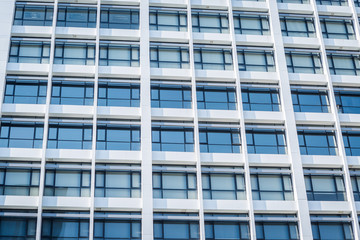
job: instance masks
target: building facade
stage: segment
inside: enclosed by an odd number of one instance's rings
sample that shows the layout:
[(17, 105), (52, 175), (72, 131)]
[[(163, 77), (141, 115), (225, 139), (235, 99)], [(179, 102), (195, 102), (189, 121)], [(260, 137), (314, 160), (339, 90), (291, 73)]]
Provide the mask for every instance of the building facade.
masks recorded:
[(265, 240), (286, 239), (346, 240), (359, 239), (360, 181), (360, 29), (358, 17), (360, 6), (359, 0), (121, 0), (0, 0), (0, 239), (95, 239), (154, 239), (158, 240), (183, 239), (261, 239)]

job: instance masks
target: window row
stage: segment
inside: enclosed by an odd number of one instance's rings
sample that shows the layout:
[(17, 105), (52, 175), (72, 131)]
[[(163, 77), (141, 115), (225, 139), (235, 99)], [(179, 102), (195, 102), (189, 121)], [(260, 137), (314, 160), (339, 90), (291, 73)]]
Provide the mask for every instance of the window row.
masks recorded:
[[(42, 214), (41, 239), (47, 240), (54, 239), (89, 239), (90, 216), (89, 212), (83, 211), (78, 212), (70, 211), (57, 211), (45, 210)], [(141, 212), (104, 212), (96, 211), (94, 214), (94, 228), (93, 237), (96, 240), (115, 239), (128, 239), (130, 240), (141, 239)], [(179, 240), (195, 240), (200, 239), (199, 213), (154, 212), (153, 217), (153, 239), (160, 240), (176, 239)], [(245, 213), (210, 213), (206, 212), (204, 215), (205, 235), (205, 240), (228, 239), (236, 239), (247, 240), (251, 239), (249, 223), (249, 216)], [(296, 214), (263, 214), (255, 213), (256, 238), (260, 240), (285, 239), (292, 240), (296, 240), (300, 239), (298, 224), (298, 219)], [(326, 240), (330, 239), (345, 240), (351, 240), (355, 238), (352, 228), (352, 219), (350, 215), (342, 214), (337, 215), (321, 214), (310, 214), (313, 239), (318, 240)], [(0, 221), (2, 227), (0, 230), (0, 237), (5, 239), (21, 239), (34, 240), (36, 235), (36, 211), (28, 210), (16, 211), (6, 210), (2, 210)]]
[[(95, 65), (95, 43), (90, 42), (86, 43), (74, 41), (63, 41), (57, 40), (55, 46), (54, 64), (87, 65), (91, 66)], [(139, 67), (140, 62), (139, 45), (136, 43), (129, 45), (101, 42), (99, 52), (99, 66), (114, 66)], [(162, 44), (159, 45), (151, 44), (150, 49), (150, 66), (153, 68), (171, 68), (186, 69), (190, 68), (189, 51), (187, 45), (174, 47), (174, 45)], [(9, 57), (9, 63), (27, 63), (48, 64), (50, 59), (50, 43), (45, 41), (44, 42), (12, 39)], [(232, 49), (224, 46), (205, 47), (198, 45), (194, 45), (194, 61), (195, 69), (212, 70), (233, 70)], [(274, 52), (272, 49), (238, 48), (237, 52), (238, 66), (239, 71), (248, 71), (275, 72), (275, 67)], [(289, 73), (300, 73), (323, 74), (323, 69), (319, 50), (308, 50), (304, 49), (292, 50), (286, 49), (285, 53), (286, 57), (287, 68)], [(327, 57), (331, 75), (360, 75), (360, 53), (356, 52), (336, 51), (327, 51)]]
[[(59, 105), (94, 105), (94, 82), (92, 79), (62, 78), (54, 78), (52, 82), (50, 104)], [(137, 81), (124, 81), (118, 80), (100, 79), (98, 83), (97, 106), (126, 107), (140, 107), (140, 83)], [(28, 77), (7, 77), (3, 103), (26, 104), (45, 104), (47, 92), (47, 79)], [(197, 82), (196, 92), (197, 109), (236, 110), (238, 101), (236, 85), (233, 83), (222, 84), (218, 83), (209, 83)], [(192, 108), (192, 104), (191, 87), (190, 82), (186, 83), (174, 82), (161, 82), (153, 81), (151, 85), (151, 108), (184, 108), (188, 109)], [(278, 85), (252, 84), (241, 84), (241, 90), (242, 106), (245, 111), (281, 111), (280, 97)], [(327, 88), (321, 87), (314, 87), (303, 85), (292, 85), (291, 89), (292, 101), (295, 112), (311, 112), (326, 113), (330, 112), (329, 94)], [(355, 88), (344, 88), (336, 87), (334, 92), (337, 106), (339, 113), (349, 113), (356, 114), (360, 113), (360, 91)]]
[[(100, 12), (100, 28), (125, 29), (139, 29), (139, 9), (136, 7), (122, 7), (102, 5)], [(59, 4), (58, 9), (57, 21), (56, 25), (59, 27), (79, 27), (92, 28), (96, 27), (96, 17), (97, 13), (96, 6), (90, 7), (83, 5), (73, 5)], [(53, 16), (53, 5), (24, 4), (18, 1), (15, 11), (14, 25), (47, 26), (52, 26)], [(176, 10), (163, 8), (162, 9), (150, 8), (150, 30), (181, 31), (187, 31), (188, 26), (186, 9), (180, 9)], [(229, 33), (229, 24), (228, 13), (225, 11), (219, 11), (215, 12), (193, 9), (192, 14), (192, 32), (222, 33)], [(266, 35), (270, 35), (269, 16), (263, 13), (239, 12), (235, 11), (233, 15), (235, 34)], [(306, 15), (297, 15), (281, 14), (280, 17), (282, 32), (284, 36), (315, 37), (314, 17)], [(324, 38), (347, 39), (355, 39), (355, 36), (352, 19), (348, 18), (332, 18), (328, 16), (321, 16), (321, 28)], [(291, 1), (303, 1), (301, 0), (288, 0)]]
[[(75, 120), (62, 120), (50, 119), (47, 140), (47, 149), (92, 149), (93, 133), (92, 120), (80, 123)], [(140, 127), (139, 123), (110, 122), (99, 119), (96, 131), (96, 150), (132, 150), (137, 151), (141, 149)], [(169, 123), (153, 122), (152, 131), (152, 151), (194, 152), (194, 130), (191, 122), (186, 126)], [(228, 125), (200, 123), (199, 127), (200, 147), (200, 152), (216, 153), (240, 153), (241, 149), (240, 129), (238, 125)], [(1, 121), (0, 134), (0, 147), (7, 148), (41, 148), (43, 143), (43, 122), (5, 120)], [(259, 125), (246, 124), (246, 133), (247, 149), (248, 153), (265, 154), (287, 154), (287, 146), (284, 127), (280, 125)], [(334, 129), (314, 126), (299, 126), (297, 128), (300, 151), (302, 155), (338, 155), (338, 147)], [(360, 156), (360, 132), (358, 128), (344, 128), (342, 132), (346, 153), (352, 156)]]
[[(50, 104), (63, 105), (93, 105), (94, 95), (94, 82), (91, 80), (75, 79), (53, 79)], [(8, 77), (6, 83), (4, 99), (3, 103), (30, 104), (45, 104), (47, 91), (47, 79), (27, 77), (23, 78)], [(98, 83), (98, 106), (127, 107), (140, 107), (140, 84), (136, 81), (131, 82), (111, 81), (104, 79), (100, 79)], [(197, 109), (237, 110), (236, 84), (203, 83), (199, 82), (196, 89), (197, 97)], [(190, 83), (185, 84), (177, 82), (158, 82), (154, 81), (151, 85), (151, 106), (154, 108), (192, 108), (191, 86)], [(242, 103), (244, 111), (280, 111), (280, 99), (279, 90), (277, 85), (257, 85), (241, 84)], [(328, 92), (326, 88), (315, 88), (308, 86), (293, 85), (291, 90), (292, 96), (292, 100), (295, 112), (322, 112), (326, 113), (330, 112), (330, 106)], [(360, 92), (354, 88), (335, 88), (335, 94), (338, 111), (341, 113), (359, 113)]]
[[(95, 197), (118, 198), (141, 198), (141, 166), (134, 164), (96, 164), (95, 173)], [(45, 167), (45, 173), (44, 196), (90, 197), (91, 181), (91, 164), (64, 163), (48, 162)], [(171, 165), (154, 165), (152, 178), (153, 198), (158, 199), (198, 199), (198, 191), (195, 166)], [(203, 199), (222, 200), (246, 200), (246, 187), (243, 167), (202, 166), (201, 182)], [(290, 168), (271, 168), (251, 167), (250, 169), (252, 200), (294, 200), (293, 191), (293, 186)], [(0, 167), (0, 195), (31, 196), (39, 196), (40, 174), (40, 164), (26, 162), (5, 162)], [(347, 201), (342, 169), (314, 169), (304, 168), (304, 174), (307, 197), (308, 201)], [(353, 193), (355, 201), (360, 201), (360, 171), (356, 169), (350, 169)]]

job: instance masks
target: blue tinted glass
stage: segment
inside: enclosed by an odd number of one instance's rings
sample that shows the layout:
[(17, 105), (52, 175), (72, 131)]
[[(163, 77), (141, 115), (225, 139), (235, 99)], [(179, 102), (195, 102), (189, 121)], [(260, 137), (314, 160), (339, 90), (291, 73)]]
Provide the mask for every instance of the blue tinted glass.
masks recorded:
[(169, 239), (189, 239), (189, 225), (186, 223), (183, 224), (179, 223), (165, 223), (163, 227), (164, 234), (164, 238)]
[(264, 231), (265, 239), (274, 240), (285, 240), (290, 239), (289, 236), (289, 234), (288, 225), (284, 224), (264, 224)]
[(239, 225), (235, 224), (215, 224), (214, 227), (214, 233), (215, 239), (240, 239), (240, 236)]

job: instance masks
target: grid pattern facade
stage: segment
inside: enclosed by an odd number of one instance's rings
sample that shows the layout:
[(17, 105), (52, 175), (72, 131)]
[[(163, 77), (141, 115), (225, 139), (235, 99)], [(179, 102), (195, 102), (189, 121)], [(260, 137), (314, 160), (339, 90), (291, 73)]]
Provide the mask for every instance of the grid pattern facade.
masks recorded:
[(360, 203), (360, 99), (359, 81), (360, 67), (360, 2), (352, 0), (225, 0), (77, 0), (1, 0), (0, 5), (0, 115), (0, 239), (159, 239), (265, 239), (330, 239), (343, 240), (360, 239), (359, 223)]

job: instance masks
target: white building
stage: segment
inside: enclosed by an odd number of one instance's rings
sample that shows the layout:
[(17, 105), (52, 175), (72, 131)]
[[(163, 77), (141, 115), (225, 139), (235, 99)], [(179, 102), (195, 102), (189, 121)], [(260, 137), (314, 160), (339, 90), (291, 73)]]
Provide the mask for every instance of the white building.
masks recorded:
[(154, 239), (158, 240), (205, 239), (293, 239), (341, 240), (360, 239), (358, 214), (360, 208), (360, 27), (358, 19), (360, 4), (358, 0), (270, 0), (263, 1), (221, 0), (0, 0), (0, 113), (0, 239), (95, 239)]

